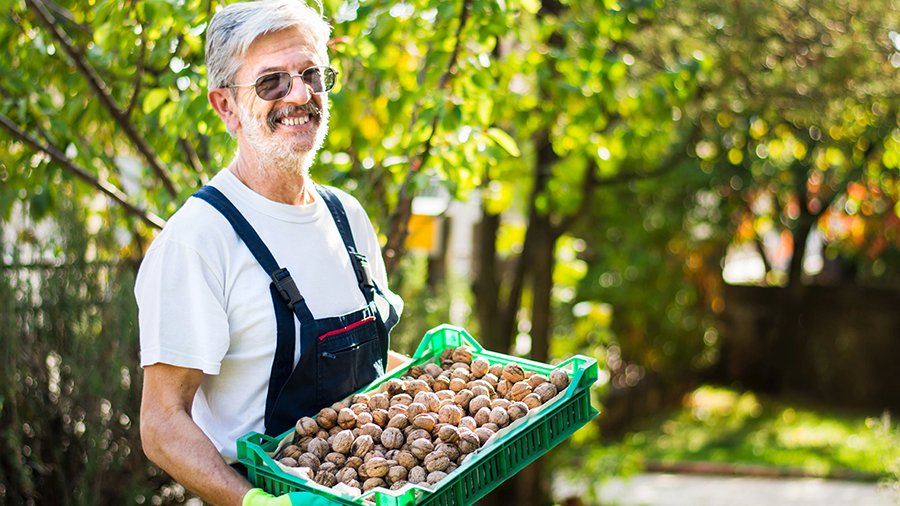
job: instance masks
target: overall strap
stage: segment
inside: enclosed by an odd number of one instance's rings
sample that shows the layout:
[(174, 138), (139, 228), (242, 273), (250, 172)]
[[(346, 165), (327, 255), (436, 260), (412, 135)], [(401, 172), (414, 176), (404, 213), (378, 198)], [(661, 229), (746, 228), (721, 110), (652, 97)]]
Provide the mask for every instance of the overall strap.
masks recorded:
[(287, 269), (279, 267), (276, 260), (257, 233), (230, 200), (216, 188), (206, 185), (192, 195), (207, 202), (220, 212), (229, 222), (255, 258), (272, 280), (276, 289), (286, 304), (295, 311), (299, 310), (298, 317), (302, 314), (301, 321), (314, 319), (306, 306), (304, 298), (301, 294)]
[[(279, 267), (273, 256), (256, 232), (239, 211), (217, 188), (205, 186), (192, 195), (207, 202), (224, 216), (264, 270), (273, 280), (270, 286), (276, 320), (277, 335), (275, 356), (271, 368), (265, 412), (265, 422), (268, 427), (277, 395), (290, 376), (294, 368), (295, 336), (294, 316), (295, 312), (302, 322), (311, 322), (313, 318), (303, 298), (287, 270)], [(303, 351), (303, 344), (301, 339), (301, 355)]]
[(336, 224), (352, 263), (359, 287), (365, 298), (367, 303), (373, 303), (375, 286), (372, 278), (367, 259), (364, 254), (358, 253), (345, 210), (338, 197), (327, 187), (323, 185), (316, 185), (317, 190), (325, 202)]

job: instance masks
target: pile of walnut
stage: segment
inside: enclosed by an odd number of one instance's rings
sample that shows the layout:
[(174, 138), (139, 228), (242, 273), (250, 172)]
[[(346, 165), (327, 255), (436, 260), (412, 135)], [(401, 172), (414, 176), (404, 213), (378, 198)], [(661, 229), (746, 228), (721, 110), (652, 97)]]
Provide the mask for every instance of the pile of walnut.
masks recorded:
[(296, 423), (294, 441), (283, 449), (278, 459), (284, 466), (309, 468), (317, 483), (330, 488), (341, 482), (362, 492), (377, 487), (401, 488), (408, 483), (434, 485), (454, 470), (498, 431), (549, 400), (568, 386), (570, 379), (564, 371), (554, 370), (549, 377), (525, 371), (518, 364), (491, 364), (483, 357), (473, 359), (471, 348), (448, 348), (440, 354), (440, 366), (434, 363), (411, 367), (403, 377), (384, 382), (377, 392), (355, 395), (350, 399), (322, 409), (315, 418), (303, 417)]

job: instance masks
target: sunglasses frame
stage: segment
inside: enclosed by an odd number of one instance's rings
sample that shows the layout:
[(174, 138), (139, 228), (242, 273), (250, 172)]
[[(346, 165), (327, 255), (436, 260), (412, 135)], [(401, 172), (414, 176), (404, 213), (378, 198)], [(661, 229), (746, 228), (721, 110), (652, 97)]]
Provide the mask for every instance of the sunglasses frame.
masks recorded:
[[(290, 94), (293, 88), (294, 77), (300, 77), (306, 86), (310, 87), (310, 93), (317, 95), (323, 95), (329, 93), (336, 81), (339, 72), (330, 66), (323, 65), (309, 67), (298, 73), (293, 73), (286, 71), (280, 71), (272, 72), (261, 75), (252, 83), (236, 84), (227, 85), (226, 88), (241, 88), (250, 87), (254, 88), (259, 98), (266, 101), (274, 101), (279, 100)], [(271, 76), (282, 74), (287, 74), (290, 78), (287, 90), (283, 95), (275, 98), (268, 99), (261, 96), (257, 88), (261, 80)], [(304, 78), (304, 74), (315, 69), (328, 69), (333, 73), (332, 84), (329, 88), (320, 92), (313, 91), (308, 81)]]

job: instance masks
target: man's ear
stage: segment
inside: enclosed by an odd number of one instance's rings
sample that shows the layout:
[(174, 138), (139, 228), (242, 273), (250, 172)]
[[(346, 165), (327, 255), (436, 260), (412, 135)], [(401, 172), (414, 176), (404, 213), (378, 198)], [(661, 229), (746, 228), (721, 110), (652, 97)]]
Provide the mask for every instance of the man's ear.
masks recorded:
[(217, 88), (208, 91), (208, 100), (213, 108), (225, 124), (227, 130), (232, 133), (237, 132), (240, 122), (236, 100), (230, 89), (224, 88)]

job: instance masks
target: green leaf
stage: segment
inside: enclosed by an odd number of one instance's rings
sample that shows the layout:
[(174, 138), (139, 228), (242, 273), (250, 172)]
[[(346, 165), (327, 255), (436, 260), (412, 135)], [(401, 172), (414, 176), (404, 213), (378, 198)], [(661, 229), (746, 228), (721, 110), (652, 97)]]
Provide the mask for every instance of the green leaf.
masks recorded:
[(157, 88), (148, 92), (143, 101), (142, 109), (145, 114), (148, 114), (152, 112), (162, 105), (168, 98), (169, 94), (167, 89)]
[(516, 141), (508, 134), (504, 131), (498, 128), (492, 127), (487, 130), (486, 134), (490, 138), (499, 146), (505, 150), (508, 154), (514, 157), (519, 157), (521, 153)]

